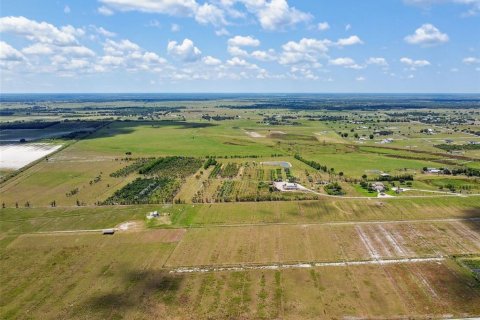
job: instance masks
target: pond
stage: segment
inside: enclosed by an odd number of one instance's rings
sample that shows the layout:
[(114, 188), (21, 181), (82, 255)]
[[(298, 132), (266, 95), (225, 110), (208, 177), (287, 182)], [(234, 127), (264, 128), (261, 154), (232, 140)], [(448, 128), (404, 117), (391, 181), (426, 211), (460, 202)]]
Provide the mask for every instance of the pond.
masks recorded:
[(279, 166), (285, 168), (291, 168), (292, 166), (290, 162), (282, 161), (269, 161), (265, 162), (261, 162), (262, 165), (275, 166)]

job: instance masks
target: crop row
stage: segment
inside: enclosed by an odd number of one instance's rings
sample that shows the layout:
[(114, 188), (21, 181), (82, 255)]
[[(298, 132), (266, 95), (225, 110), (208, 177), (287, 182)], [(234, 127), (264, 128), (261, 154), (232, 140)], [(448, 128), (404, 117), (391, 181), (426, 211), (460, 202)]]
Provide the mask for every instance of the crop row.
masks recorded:
[(150, 159), (143, 158), (138, 160), (133, 163), (126, 166), (110, 174), (110, 176), (116, 178), (121, 177), (125, 177), (137, 171), (147, 163), (152, 160)]
[(166, 157), (152, 160), (147, 163), (139, 169), (139, 174), (149, 175), (153, 175), (158, 177), (177, 178), (183, 178), (193, 174), (203, 165), (202, 160), (197, 158), (185, 157), (180, 157), (176, 156), (174, 157)]
[(159, 202), (157, 201), (152, 201), (152, 195), (158, 191), (156, 190), (167, 189), (172, 189), (168, 186), (176, 182), (174, 180), (166, 178), (150, 178), (146, 179), (138, 178), (137, 179), (118, 190), (110, 197), (104, 201), (104, 204), (142, 204), (146, 203)]

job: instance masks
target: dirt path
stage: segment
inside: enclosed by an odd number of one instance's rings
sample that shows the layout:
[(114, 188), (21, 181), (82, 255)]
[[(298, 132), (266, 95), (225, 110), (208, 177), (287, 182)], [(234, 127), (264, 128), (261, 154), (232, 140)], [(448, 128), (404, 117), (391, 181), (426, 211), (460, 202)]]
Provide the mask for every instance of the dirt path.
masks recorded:
[(410, 264), (430, 262), (441, 262), (446, 259), (443, 257), (418, 257), (416, 258), (388, 259), (358, 260), (335, 262), (303, 262), (291, 264), (287, 263), (267, 264), (263, 265), (255, 264), (243, 264), (223, 266), (221, 265), (206, 265), (195, 267), (180, 267), (169, 270), (169, 273), (197, 273), (234, 271), (233, 272), (253, 270), (270, 270), (293, 269), (308, 269), (320, 267), (346, 267), (350, 266), (373, 265), (405, 264)]

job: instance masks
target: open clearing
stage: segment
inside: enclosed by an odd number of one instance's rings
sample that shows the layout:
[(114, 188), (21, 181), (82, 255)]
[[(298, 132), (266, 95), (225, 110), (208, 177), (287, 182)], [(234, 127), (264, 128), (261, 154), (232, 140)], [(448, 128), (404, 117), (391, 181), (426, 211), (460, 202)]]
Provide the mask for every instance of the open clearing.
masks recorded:
[[(333, 317), (398, 317), (413, 316), (421, 318), (450, 316), (467, 317), (480, 313), (480, 286), (468, 271), (448, 257), (438, 257), (439, 254), (479, 251), (477, 225), (453, 221), (447, 222), (409, 224), (369, 223), (361, 225), (228, 227), (120, 232), (112, 236), (96, 234), (28, 234), (2, 240), (3, 246), (0, 262), (2, 283), (0, 312), (5, 319), (22, 318), (29, 316), (39, 318), (109, 318), (113, 317), (142, 318), (160, 317), (164, 319), (191, 318), (199, 319), (237, 317), (246, 319), (282, 317), (292, 319), (329, 319)], [(359, 240), (360, 234), (369, 239), (370, 246)], [(281, 261), (296, 261), (307, 258), (311, 261), (290, 263)], [(378, 258), (372, 258), (372, 252), (378, 252)]]

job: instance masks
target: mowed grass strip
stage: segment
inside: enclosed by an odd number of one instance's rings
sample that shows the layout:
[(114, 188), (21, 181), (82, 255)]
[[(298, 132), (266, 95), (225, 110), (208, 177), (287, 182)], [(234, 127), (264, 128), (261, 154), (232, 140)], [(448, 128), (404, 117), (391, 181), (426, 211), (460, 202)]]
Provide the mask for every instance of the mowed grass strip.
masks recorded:
[(187, 212), (194, 215), (188, 217), (188, 222), (194, 225), (229, 224), (268, 223), (316, 223), (336, 221), (360, 221), (383, 220), (409, 220), (453, 217), (460, 218), (480, 217), (480, 197), (470, 197), (466, 198), (454, 197), (442, 198), (390, 199), (352, 199), (326, 198), (314, 201), (261, 202), (241, 203), (223, 203), (196, 205), (198, 210), (194, 213), (191, 211)]
[(172, 222), (171, 227), (198, 227), (216, 225), (263, 224), (277, 223), (282, 224), (289, 224), (372, 221), (414, 220), (453, 218), (465, 219), (474, 218), (480, 218), (480, 197), (453, 197), (440, 198), (390, 199), (348, 199), (326, 198), (316, 201), (306, 201), (231, 203), (205, 204), (183, 205), (185, 204), (169, 205), (106, 206), (52, 208), (12, 208), (0, 209), (0, 233), (24, 233), (44, 231), (109, 228), (128, 220), (144, 220), (146, 214), (151, 211), (158, 211), (170, 214)]

